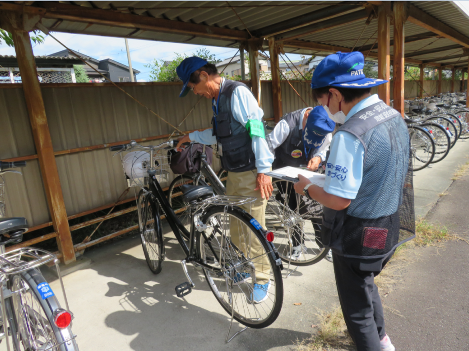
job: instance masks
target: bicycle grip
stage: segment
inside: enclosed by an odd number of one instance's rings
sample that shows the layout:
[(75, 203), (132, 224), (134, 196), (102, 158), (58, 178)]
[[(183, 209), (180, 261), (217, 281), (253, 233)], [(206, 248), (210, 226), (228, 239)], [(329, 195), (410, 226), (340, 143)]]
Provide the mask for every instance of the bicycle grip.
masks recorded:
[(9, 169), (11, 168), (22, 167), (26, 166), (26, 161), (22, 161), (8, 162), (0, 161), (0, 171), (3, 170)]
[(126, 149), (126, 145), (124, 144), (120, 145), (118, 145), (112, 146), (110, 147), (110, 151), (119, 151), (124, 150)]

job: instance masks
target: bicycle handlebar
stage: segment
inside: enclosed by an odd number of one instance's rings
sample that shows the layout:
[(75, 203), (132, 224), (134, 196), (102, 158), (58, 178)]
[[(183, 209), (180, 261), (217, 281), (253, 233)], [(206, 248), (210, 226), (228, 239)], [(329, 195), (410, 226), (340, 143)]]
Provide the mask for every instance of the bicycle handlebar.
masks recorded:
[(177, 140), (171, 140), (160, 144), (155, 146), (144, 146), (139, 144), (135, 141), (132, 140), (129, 144), (124, 144), (112, 146), (110, 147), (110, 151), (123, 151), (128, 150), (132, 148), (137, 147), (144, 149), (156, 150), (159, 149), (163, 148), (168, 149), (175, 148), (177, 145)]
[(25, 167), (26, 165), (26, 161), (22, 161), (8, 162), (0, 161), (0, 171), (3, 171), (7, 169), (21, 167)]
[(110, 147), (110, 151), (117, 151), (126, 150), (128, 144), (121, 144), (123, 145), (118, 145), (112, 146)]

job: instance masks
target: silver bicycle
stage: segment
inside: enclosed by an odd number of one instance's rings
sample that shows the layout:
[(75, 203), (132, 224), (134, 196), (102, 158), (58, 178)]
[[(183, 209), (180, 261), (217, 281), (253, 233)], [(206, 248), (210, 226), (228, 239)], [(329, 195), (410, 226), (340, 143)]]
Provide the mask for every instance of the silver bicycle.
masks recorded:
[[(9, 173), (22, 173), (8, 169), (25, 166), (25, 162), (0, 162), (0, 280), (2, 288), (0, 290), (1, 309), (0, 320), (0, 343), (5, 342), (7, 350), (24, 351), (77, 351), (78, 347), (75, 338), (71, 330), (71, 324), (73, 316), (69, 309), (63, 283), (60, 275), (59, 260), (51, 253), (41, 249), (29, 247), (22, 247), (6, 252), (5, 245), (10, 244), (17, 244), (22, 241), (22, 236), (28, 229), (27, 219), (20, 217), (5, 218), (6, 211), (4, 197), (4, 174)], [(61, 307), (55, 294), (37, 267), (51, 262), (55, 264), (60, 282), (66, 309)]]

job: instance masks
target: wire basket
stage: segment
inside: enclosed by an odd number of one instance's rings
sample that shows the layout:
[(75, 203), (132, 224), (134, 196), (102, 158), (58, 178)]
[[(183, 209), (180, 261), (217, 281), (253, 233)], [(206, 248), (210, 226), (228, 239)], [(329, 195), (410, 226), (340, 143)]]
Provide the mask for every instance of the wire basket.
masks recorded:
[[(126, 176), (128, 187), (143, 187), (148, 185), (149, 174), (148, 172), (151, 167), (150, 162), (150, 153), (143, 151), (134, 151), (128, 153), (122, 157), (122, 161), (124, 172)], [(156, 173), (155, 174), (156, 179), (160, 182), (165, 182), (169, 180), (170, 172), (170, 155), (154, 154), (153, 157), (153, 169)]]

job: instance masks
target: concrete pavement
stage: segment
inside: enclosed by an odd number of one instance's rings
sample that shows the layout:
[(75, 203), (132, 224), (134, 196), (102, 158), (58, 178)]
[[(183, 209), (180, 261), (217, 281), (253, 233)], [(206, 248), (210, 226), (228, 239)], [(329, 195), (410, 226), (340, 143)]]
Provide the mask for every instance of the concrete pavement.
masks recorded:
[[(316, 313), (322, 310), (331, 310), (338, 302), (332, 266), (326, 259), (311, 267), (301, 267), (284, 282), (285, 296), (282, 312), (276, 322), (266, 329), (245, 331), (228, 344), (224, 341), (229, 325), (229, 318), (216, 301), (200, 273), (190, 266), (189, 271), (197, 287), (183, 299), (177, 298), (173, 289), (176, 285), (186, 280), (179, 262), (183, 257), (176, 240), (169, 233), (165, 242), (167, 257), (160, 275), (153, 275), (147, 267), (138, 236), (127, 237), (96, 248), (88, 249), (84, 254), (93, 261), (90, 266), (66, 276), (64, 280), (71, 308), (75, 315), (73, 330), (78, 336), (78, 342), (81, 350), (134, 350), (138, 351), (157, 350), (291, 350), (295, 342), (309, 337), (314, 330), (311, 326), (319, 321)], [(441, 197), (440, 196), (452, 183), (451, 178), (459, 164), (466, 162), (469, 154), (469, 141), (458, 141), (446, 159), (428, 169), (415, 173), (414, 180), (416, 213), (421, 216), (425, 215)], [(411, 323), (400, 329), (396, 325), (402, 325), (402, 321), (393, 319), (388, 313), (388, 326), (392, 341), (396, 340), (399, 350), (411, 350), (406, 346), (410, 341), (403, 335), (412, 335), (415, 324)], [(432, 324), (425, 332), (432, 334), (436, 328), (444, 332), (450, 325), (443, 323)], [(60, 297), (60, 289), (58, 283), (51, 274), (46, 274), (52, 287)], [(431, 289), (426, 289), (422, 294), (431, 290), (435, 294), (443, 293), (436, 282)], [(233, 322), (232, 333), (240, 329), (242, 325)], [(417, 319), (422, 311), (412, 310)], [(405, 315), (406, 307), (399, 306), (400, 312)], [(425, 350), (447, 350), (427, 347)], [(466, 246), (460, 245), (462, 250), (467, 250)], [(438, 305), (434, 305), (437, 316)], [(403, 300), (396, 297), (396, 303)], [(444, 293), (451, 295), (451, 290)]]

